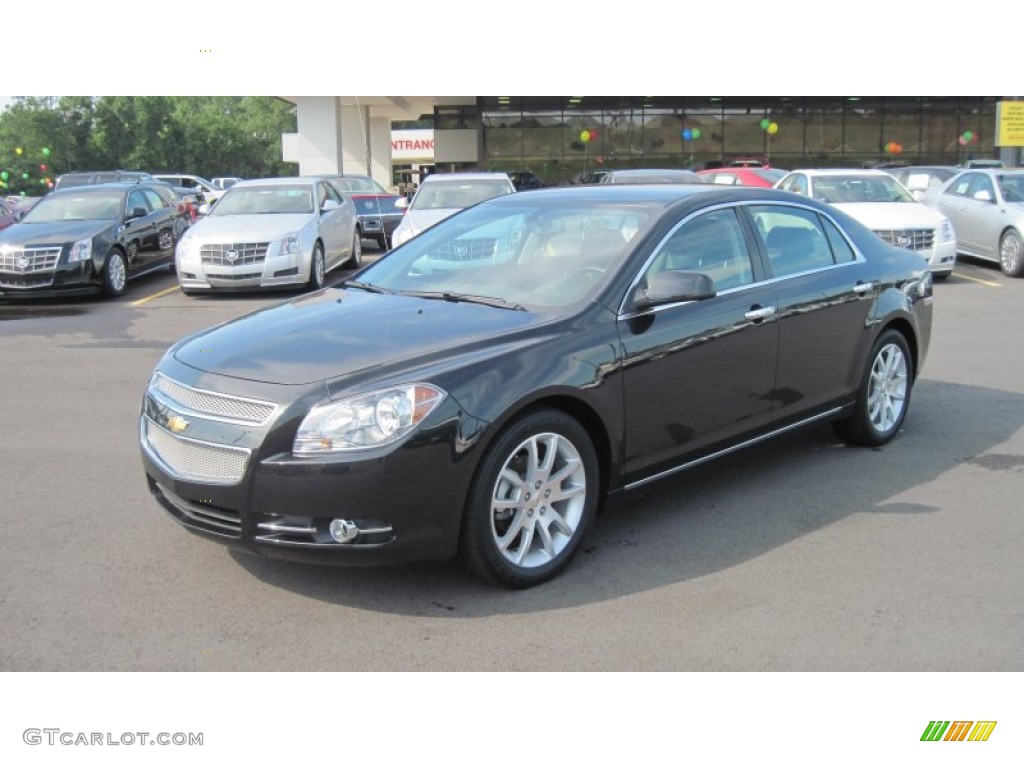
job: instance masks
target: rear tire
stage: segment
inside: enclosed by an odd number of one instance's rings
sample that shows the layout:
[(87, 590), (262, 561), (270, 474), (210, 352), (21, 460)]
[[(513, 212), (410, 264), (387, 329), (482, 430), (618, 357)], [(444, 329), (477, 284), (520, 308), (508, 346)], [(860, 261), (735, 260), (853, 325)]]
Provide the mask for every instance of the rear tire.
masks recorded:
[(885, 444), (898, 432), (905, 418), (910, 400), (913, 378), (913, 364), (908, 345), (902, 333), (891, 329), (884, 332), (874, 344), (860, 387), (858, 400), (854, 413), (849, 417), (833, 424), (836, 433), (845, 440), (854, 444), (876, 447)]
[(547, 409), (531, 412), (508, 425), (486, 452), (470, 487), (464, 514), (460, 553), (470, 570), (479, 577), (512, 588), (530, 588), (553, 577), (565, 568), (576, 553), (595, 516), (600, 486), (598, 458), (588, 433), (579, 423), (560, 410)]

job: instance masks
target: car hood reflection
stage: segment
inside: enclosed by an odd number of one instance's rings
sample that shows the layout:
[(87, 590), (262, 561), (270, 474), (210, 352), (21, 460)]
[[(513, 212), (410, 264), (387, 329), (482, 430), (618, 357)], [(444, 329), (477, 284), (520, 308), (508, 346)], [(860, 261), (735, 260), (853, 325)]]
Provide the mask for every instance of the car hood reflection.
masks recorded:
[(531, 327), (550, 319), (530, 312), (515, 312), (477, 304), (457, 303), (391, 294), (375, 294), (354, 290), (327, 289), (243, 317), (186, 340), (174, 350), (175, 358), (186, 365), (209, 373), (270, 383), (294, 385), (322, 381), (370, 369), (382, 369), (394, 365), (412, 368), (475, 346), (489, 346), (497, 336)]

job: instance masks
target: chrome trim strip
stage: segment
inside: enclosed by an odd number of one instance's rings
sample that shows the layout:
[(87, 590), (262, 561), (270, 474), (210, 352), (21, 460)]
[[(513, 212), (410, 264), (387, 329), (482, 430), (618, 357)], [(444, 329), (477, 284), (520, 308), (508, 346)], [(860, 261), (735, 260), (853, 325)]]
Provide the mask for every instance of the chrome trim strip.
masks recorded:
[[(183, 384), (161, 373), (157, 372), (153, 375), (147, 392), (162, 404), (176, 411), (202, 418), (245, 426), (262, 426), (269, 422), (280, 408), (279, 404), (271, 402), (237, 396), (198, 388)], [(171, 394), (159, 388), (157, 379), (162, 379), (168, 382), (173, 386), (213, 398), (230, 400), (243, 404), (265, 408), (269, 407), (270, 411), (259, 421), (238, 416), (234, 417), (203, 410), (198, 410), (182, 403)]]
[(817, 421), (825, 419), (835, 415), (842, 411), (843, 405), (822, 413), (735, 445), (645, 478), (626, 485), (623, 490), (629, 491), (646, 484), (740, 450)]
[(311, 535), (317, 533), (316, 527), (302, 527), (292, 526), (270, 523), (258, 523), (258, 529), (272, 533)]
[(199, 524), (204, 524), (226, 529), (237, 535), (240, 535), (242, 526), (240, 516), (237, 520), (222, 513), (214, 512), (206, 508), (197, 506), (170, 491), (157, 482), (156, 486), (167, 501), (189, 519)]

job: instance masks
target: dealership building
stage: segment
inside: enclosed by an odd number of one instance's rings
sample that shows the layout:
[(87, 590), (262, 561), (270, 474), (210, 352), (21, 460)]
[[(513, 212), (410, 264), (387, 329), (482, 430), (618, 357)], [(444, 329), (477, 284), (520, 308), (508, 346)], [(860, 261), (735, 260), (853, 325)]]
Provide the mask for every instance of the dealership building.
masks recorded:
[(582, 172), (599, 168), (666, 167), (703, 168), (753, 158), (779, 168), (822, 167), (862, 167), (883, 164), (927, 164), (958, 165), (975, 158), (1000, 158), (1007, 166), (1020, 163), (1020, 146), (997, 146), (997, 114), (1007, 97), (979, 96), (923, 97), (770, 97), (612, 96), (360, 97), (326, 96), (322, 97), (282, 97), (296, 106), (297, 132), (283, 136), (283, 160), (299, 163), (299, 173), (355, 173), (371, 175), (385, 185), (419, 180), (420, 174), (434, 170), (531, 170), (551, 185), (567, 181)]

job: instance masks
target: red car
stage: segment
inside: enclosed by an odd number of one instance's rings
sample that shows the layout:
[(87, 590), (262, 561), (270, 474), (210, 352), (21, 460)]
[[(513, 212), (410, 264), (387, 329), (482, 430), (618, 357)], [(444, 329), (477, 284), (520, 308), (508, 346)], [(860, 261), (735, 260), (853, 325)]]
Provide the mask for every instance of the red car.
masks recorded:
[(727, 185), (740, 185), (764, 187), (770, 188), (784, 176), (787, 171), (765, 167), (725, 167), (698, 171), (697, 173), (703, 182), (708, 183)]

